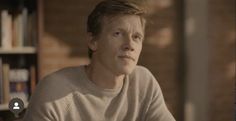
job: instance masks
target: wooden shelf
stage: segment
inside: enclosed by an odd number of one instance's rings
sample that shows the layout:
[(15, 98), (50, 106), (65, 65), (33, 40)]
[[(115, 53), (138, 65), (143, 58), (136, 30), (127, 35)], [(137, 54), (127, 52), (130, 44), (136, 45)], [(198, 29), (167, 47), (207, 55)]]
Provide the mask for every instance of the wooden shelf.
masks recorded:
[(0, 48), (0, 54), (36, 54), (37, 52), (36, 48), (34, 47), (24, 47), (22, 48), (18, 48), (6, 49)]
[[(8, 105), (9, 104), (0, 104), (0, 111), (5, 111), (9, 110)], [(24, 108), (27, 108), (28, 106), (28, 102), (26, 103), (24, 103)]]
[[(28, 81), (33, 81), (36, 83), (38, 79), (38, 67), (39, 63), (38, 59), (39, 51), (38, 45), (40, 45), (39, 42), (42, 38), (43, 26), (43, 6), (42, 0), (4, 0), (2, 1), (0, 0), (0, 13), (2, 13), (2, 10), (5, 10), (4, 15), (4, 19), (0, 19), (0, 23), (6, 23), (3, 29), (4, 29), (6, 33), (7, 39), (13, 39), (17, 40), (9, 44), (19, 45), (17, 44), (22, 42), (16, 38), (23, 39), (23, 45), (20, 47), (13, 46), (13, 47), (8, 49), (6, 45), (10, 43), (5, 44), (3, 43), (1, 35), (0, 39), (1, 44), (0, 49), (0, 54), (1, 66), (4, 65), (9, 66), (9, 69), (5, 69), (4, 73), (13, 70), (22, 69), (26, 69), (28, 72), (29, 78), (28, 76)], [(0, 120), (7, 121), (12, 121), (16, 119), (13, 114), (9, 109), (9, 103), (0, 104)], [(24, 104), (24, 109), (27, 109), (28, 105), (27, 100), (23, 100)], [(29, 99), (32, 90), (27, 90), (26, 94)], [(27, 89), (32, 89), (31, 84), (26, 82)], [(10, 97), (12, 96), (11, 93), (15, 92), (10, 90)], [(0, 87), (0, 93), (4, 89)], [(24, 112), (22, 112), (20, 117), (24, 115)], [(9, 24), (11, 28), (9, 33)], [(17, 26), (17, 29), (11, 26)], [(0, 74), (0, 78), (1, 76), (4, 74)], [(24, 46), (27, 45), (27, 47)], [(21, 93), (21, 91), (18, 92)]]

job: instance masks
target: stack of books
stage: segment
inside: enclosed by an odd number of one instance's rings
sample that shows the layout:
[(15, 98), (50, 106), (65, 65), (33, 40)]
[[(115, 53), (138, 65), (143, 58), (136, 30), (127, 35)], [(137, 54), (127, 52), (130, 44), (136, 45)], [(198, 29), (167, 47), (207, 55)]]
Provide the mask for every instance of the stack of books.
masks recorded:
[(37, 34), (36, 15), (34, 12), (29, 13), (27, 8), (23, 8), (17, 12), (13, 13), (10, 13), (9, 10), (1, 10), (0, 13), (0, 23), (1, 21), (0, 28), (0, 48), (7, 50), (14, 48), (31, 47), (35, 47), (36, 45)]
[(18, 98), (22, 99), (24, 103), (26, 103), (28, 102), (29, 94), (34, 90), (36, 83), (35, 71), (35, 67), (34, 66), (30, 66), (32, 67), (28, 69), (26, 68), (10, 68), (10, 65), (6, 63), (3, 63), (1, 57), (0, 60), (0, 104), (9, 104), (7, 103), (11, 100), (10, 99), (18, 97)]

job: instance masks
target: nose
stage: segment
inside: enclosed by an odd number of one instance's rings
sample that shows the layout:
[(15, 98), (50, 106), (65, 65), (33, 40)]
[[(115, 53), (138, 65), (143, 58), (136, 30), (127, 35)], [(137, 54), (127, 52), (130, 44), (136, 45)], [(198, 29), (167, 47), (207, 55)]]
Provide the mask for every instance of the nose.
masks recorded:
[(134, 44), (132, 40), (132, 37), (127, 37), (127, 39), (125, 39), (125, 41), (122, 48), (123, 48), (124, 51), (134, 51), (135, 49), (134, 48)]

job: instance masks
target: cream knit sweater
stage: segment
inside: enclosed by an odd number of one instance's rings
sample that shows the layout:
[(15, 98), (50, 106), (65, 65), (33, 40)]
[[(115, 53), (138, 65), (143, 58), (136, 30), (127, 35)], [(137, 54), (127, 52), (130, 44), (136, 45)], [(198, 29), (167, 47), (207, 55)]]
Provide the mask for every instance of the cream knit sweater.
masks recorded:
[(60, 70), (42, 79), (36, 89), (35, 93), (32, 97), (24, 118), (24, 121), (176, 121), (166, 107), (160, 87), (153, 75), (145, 67), (137, 66), (131, 74), (126, 76), (123, 84), (122, 88), (114, 90), (112, 89), (104, 89), (100, 88), (90, 81), (86, 75), (84, 66), (77, 67), (71, 67)]

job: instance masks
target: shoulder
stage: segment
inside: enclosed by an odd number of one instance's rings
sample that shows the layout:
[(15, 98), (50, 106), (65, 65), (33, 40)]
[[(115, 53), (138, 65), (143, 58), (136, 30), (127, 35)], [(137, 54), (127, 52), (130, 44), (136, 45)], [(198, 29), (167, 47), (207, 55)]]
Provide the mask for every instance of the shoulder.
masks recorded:
[(40, 97), (44, 97), (41, 99), (46, 100), (56, 100), (56, 99), (64, 97), (72, 92), (74, 88), (73, 87), (79, 78), (82, 78), (82, 67), (66, 67), (68, 68), (64, 68), (50, 74), (46, 76), (41, 80), (39, 82), (36, 88), (35, 92), (33, 96)]
[(135, 88), (138, 88), (141, 93), (145, 93), (143, 94), (146, 95), (146, 93), (154, 92), (160, 90), (160, 86), (159, 86), (158, 82), (151, 72), (146, 68), (142, 66), (136, 66), (136, 67), (133, 72), (129, 75), (130, 83), (133, 86), (139, 86)]
[(40, 118), (44, 117), (53, 120), (57, 120), (58, 116), (60, 116), (59, 114), (63, 113), (65, 112), (67, 108), (66, 108), (70, 103), (70, 99), (72, 98), (73, 94), (74, 91), (72, 86), (74, 85), (76, 78), (79, 78), (82, 72), (81, 67), (67, 67), (69, 68), (64, 68), (50, 74), (46, 76), (41, 80), (38, 83), (36, 88), (31, 97), (30, 101), (26, 115), (26, 119), (28, 119), (32, 118), (36, 119), (36, 117)]
[(138, 80), (142, 81), (140, 80), (145, 80), (149, 82), (145, 82), (147, 83), (151, 83), (149, 81), (156, 80), (152, 73), (145, 67), (141, 66), (136, 66), (134, 70), (130, 75), (131, 80), (132, 79)]
[(134, 70), (129, 76), (129, 91), (132, 92), (137, 95), (139, 100), (143, 105), (145, 107), (144, 110), (147, 110), (149, 106), (152, 102), (154, 100), (157, 98), (160, 100), (162, 99), (162, 92), (160, 86), (158, 82), (151, 72), (146, 68), (142, 66), (137, 66)]
[[(159, 88), (159, 85), (156, 79), (153, 75), (146, 67), (140, 66), (136, 66), (136, 67), (133, 72), (129, 75), (130, 83), (133, 85), (139, 85), (140, 90), (146, 89), (148, 90), (154, 88)], [(138, 84), (133, 84), (136, 83)]]
[(61, 80), (69, 78), (69, 77), (77, 74), (81, 72), (83, 67), (81, 66), (77, 66), (79, 67), (69, 67), (63, 68), (48, 75), (43, 78), (42, 81), (47, 81), (45, 80), (50, 81), (57, 79), (55, 80)]
[(63, 84), (67, 84), (70, 83), (70, 78), (74, 77), (76, 74), (77, 72), (78, 74), (81, 67), (66, 67), (68, 68), (64, 68), (50, 74), (46, 76), (41, 80), (40, 81), (38, 86), (42, 85), (47, 86), (53, 86), (55, 88), (57, 86), (64, 86), (62, 87), (66, 86)]

